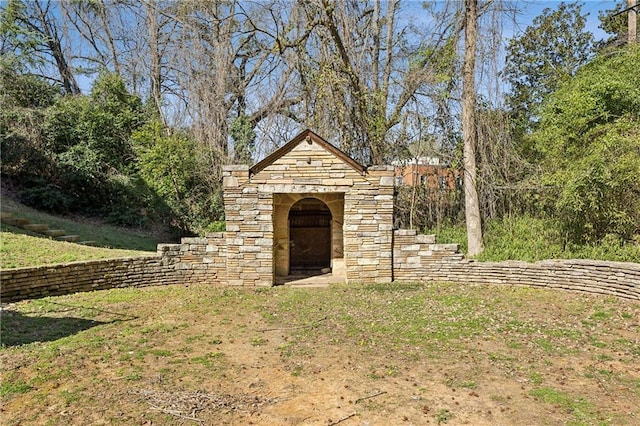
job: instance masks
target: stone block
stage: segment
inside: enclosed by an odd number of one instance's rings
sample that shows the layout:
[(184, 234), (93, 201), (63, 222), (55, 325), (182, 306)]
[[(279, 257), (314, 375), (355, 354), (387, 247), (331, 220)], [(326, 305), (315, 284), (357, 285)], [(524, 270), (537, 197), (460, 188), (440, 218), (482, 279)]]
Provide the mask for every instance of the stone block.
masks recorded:
[(378, 226), (378, 230), (388, 232), (393, 230), (393, 224), (391, 223), (379, 223)]
[(211, 243), (211, 240), (220, 240), (224, 238), (225, 234), (225, 232), (223, 231), (221, 232), (208, 232), (205, 234), (205, 238), (207, 238)]
[(246, 172), (248, 176), (249, 169), (249, 165), (224, 165), (223, 168), (223, 172), (228, 173), (226, 172), (237, 173), (242, 173)]
[(392, 176), (384, 176), (380, 177), (380, 186), (385, 187), (383, 186), (392, 187), (394, 186), (394, 177)]
[(245, 198), (240, 198), (235, 200), (235, 204), (241, 206), (240, 211), (239, 211), (241, 215), (246, 212), (246, 209), (250, 209), (251, 212), (255, 209), (247, 206), (255, 206), (256, 203), (257, 205), (257, 199), (254, 197), (247, 197)]
[(394, 231), (394, 235), (401, 236), (413, 236), (417, 234), (417, 231), (412, 229), (399, 229)]
[(436, 240), (436, 236), (435, 235), (431, 235), (419, 234), (420, 235), (416, 235), (416, 240), (418, 243), (429, 244), (435, 244)]
[(360, 258), (357, 260), (357, 264), (360, 265), (379, 265), (380, 261), (378, 258)]
[(268, 172), (279, 171), (287, 171), (290, 169), (289, 165), (283, 164), (273, 164), (264, 169), (264, 171)]
[(232, 187), (238, 187), (239, 185), (237, 177), (231, 176), (224, 176), (223, 179), (223, 187), (227, 188)]
[(247, 246), (243, 246), (239, 247), (239, 252), (242, 253), (246, 253), (259, 252), (263, 249), (259, 246), (245, 245)]
[(456, 244), (451, 243), (447, 244), (433, 244), (429, 246), (430, 250), (437, 251), (447, 251), (458, 252), (459, 250), (459, 244)]

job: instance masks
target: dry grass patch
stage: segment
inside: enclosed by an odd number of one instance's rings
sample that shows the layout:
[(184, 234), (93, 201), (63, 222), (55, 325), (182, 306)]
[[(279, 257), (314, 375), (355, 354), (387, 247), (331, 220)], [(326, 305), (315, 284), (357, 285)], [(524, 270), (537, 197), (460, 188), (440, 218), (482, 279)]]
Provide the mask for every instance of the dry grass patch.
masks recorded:
[(318, 425), (393, 424), (639, 424), (640, 412), (640, 303), (593, 295), (522, 288), (451, 285), (396, 284), (367, 286), (341, 285), (323, 289), (286, 288), (238, 289), (204, 286), (119, 289), (22, 302), (5, 306), (2, 313), (2, 420), (6, 425), (29, 424), (304, 424)]

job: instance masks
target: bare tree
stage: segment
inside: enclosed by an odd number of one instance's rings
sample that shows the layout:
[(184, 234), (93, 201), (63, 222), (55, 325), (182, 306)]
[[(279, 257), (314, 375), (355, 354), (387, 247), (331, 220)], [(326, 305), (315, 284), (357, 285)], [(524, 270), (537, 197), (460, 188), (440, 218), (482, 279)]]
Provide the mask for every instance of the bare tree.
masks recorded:
[(79, 49), (75, 54), (77, 59), (86, 64), (91, 68), (96, 67), (112, 68), (117, 74), (122, 75), (119, 58), (120, 53), (117, 48), (112, 29), (119, 6), (118, 4), (110, 4), (102, 0), (97, 0), (93, 2), (78, 2), (66, 0), (61, 3), (61, 8), (65, 19), (76, 32), (78, 39), (87, 43), (90, 49)]
[(305, 12), (308, 25), (315, 24), (315, 30), (300, 55), (297, 70), (305, 101), (304, 109), (293, 112), (295, 119), (338, 141), (343, 149), (364, 163), (381, 164), (397, 157), (399, 148), (404, 144), (397, 137), (406, 135), (400, 128), (410, 111), (419, 104), (416, 99), (421, 98), (428, 103), (432, 102), (427, 98), (436, 92), (435, 87), (441, 83), (437, 78), (443, 66), (451, 66), (453, 61), (446, 61), (447, 53), (455, 51), (455, 16), (446, 15), (447, 20), (433, 20), (433, 28), (424, 38), (406, 16), (400, 19), (402, 11), (399, 1), (349, 1), (315, 0), (300, 3)]
[(42, 77), (59, 83), (67, 94), (76, 94), (80, 92), (70, 60), (69, 43), (65, 36), (60, 22), (57, 18), (57, 3), (38, 0), (24, 2), (17, 0), (12, 0), (13, 4), (5, 6), (12, 8), (15, 12), (11, 18), (15, 21), (10, 24), (30, 34), (29, 42), (32, 70)]
[(464, 152), (463, 156), (464, 172), (465, 214), (469, 256), (475, 256), (481, 253), (483, 249), (482, 242), (482, 232), (476, 176), (476, 149), (477, 139), (475, 117), (476, 98), (475, 85), (475, 68), (478, 27), (478, 7), (477, 0), (465, 0), (465, 50), (463, 70), (462, 115), (462, 127), (464, 143)]

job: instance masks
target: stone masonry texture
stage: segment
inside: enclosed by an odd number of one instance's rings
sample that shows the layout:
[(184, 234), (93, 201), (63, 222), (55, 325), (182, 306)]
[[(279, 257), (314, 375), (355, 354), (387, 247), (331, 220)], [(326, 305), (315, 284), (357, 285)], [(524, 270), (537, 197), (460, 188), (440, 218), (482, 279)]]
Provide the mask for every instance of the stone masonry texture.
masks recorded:
[(393, 167), (385, 166), (364, 168), (311, 132), (306, 131), (255, 166), (226, 166), (223, 171), (223, 193), (225, 209), (226, 231), (182, 239), (180, 244), (159, 244), (156, 256), (89, 261), (27, 268), (5, 269), (0, 272), (2, 302), (112, 288), (194, 283), (231, 286), (274, 286), (276, 278), (289, 275), (291, 258), (290, 211), (299, 201), (311, 198), (324, 205), (331, 218), (326, 229), (332, 275), (344, 278), (345, 283), (434, 282), (536, 286), (606, 294), (640, 301), (640, 264), (583, 260), (552, 260), (534, 263), (518, 262), (475, 262), (464, 258), (457, 244), (437, 244), (434, 235), (418, 235), (415, 230), (393, 230), (394, 190)]

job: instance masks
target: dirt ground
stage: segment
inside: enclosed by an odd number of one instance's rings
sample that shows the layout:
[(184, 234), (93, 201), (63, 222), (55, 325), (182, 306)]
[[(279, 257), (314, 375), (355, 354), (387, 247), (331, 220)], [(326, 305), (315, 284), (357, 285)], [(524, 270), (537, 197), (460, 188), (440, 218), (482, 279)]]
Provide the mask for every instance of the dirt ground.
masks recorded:
[[(3, 306), (3, 347), (0, 353), (4, 383), (1, 422), (6, 425), (28, 424), (249, 425), (489, 425), (640, 424), (640, 302), (574, 293), (480, 287), (470, 290), (457, 286), (397, 288), (392, 292), (339, 289), (299, 289), (277, 288), (258, 292), (228, 291), (197, 286), (189, 288), (174, 286), (165, 289), (115, 290)], [(22, 328), (37, 325), (46, 329), (62, 317), (93, 322), (68, 333), (32, 336)], [(469, 329), (446, 328), (469, 322)], [(425, 323), (413, 323), (416, 313)]]

